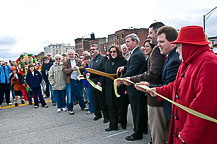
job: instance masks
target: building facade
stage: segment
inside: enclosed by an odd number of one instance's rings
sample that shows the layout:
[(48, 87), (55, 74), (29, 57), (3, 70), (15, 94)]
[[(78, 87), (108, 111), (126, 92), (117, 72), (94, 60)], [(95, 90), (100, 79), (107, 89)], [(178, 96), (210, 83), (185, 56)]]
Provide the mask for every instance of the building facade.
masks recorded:
[(128, 34), (132, 34), (133, 33), (137, 34), (140, 40), (139, 47), (143, 46), (144, 42), (147, 38), (148, 34), (148, 30), (147, 28), (143, 28), (137, 29), (139, 28), (136, 28), (132, 29), (124, 29), (116, 31), (114, 34), (110, 34), (106, 39), (106, 37), (100, 38), (95, 38), (95, 36), (92, 32), (91, 37), (92, 38), (79, 38), (75, 39), (75, 49), (78, 54), (81, 55), (83, 51), (90, 51), (90, 46), (93, 44), (98, 44), (100, 48), (101, 53), (105, 55), (105, 53), (106, 55), (108, 50), (111, 45), (119, 45), (117, 46), (121, 47), (121, 45), (125, 43), (125, 38)]
[(75, 46), (71, 46), (70, 44), (66, 44), (62, 43), (63, 44), (51, 44), (46, 47), (44, 47), (44, 53), (45, 57), (49, 52), (52, 56), (53, 57), (57, 54), (63, 55), (61, 54), (66, 54), (66, 52), (70, 49), (71, 49), (75, 50)]
[(108, 35), (108, 42), (109, 46), (114, 45), (119, 45), (117, 46), (121, 47), (121, 45), (125, 43), (125, 37), (130, 34), (134, 33), (137, 34), (140, 40), (139, 46), (141, 46), (139, 47), (143, 46), (144, 42), (147, 38), (148, 34), (148, 29), (144, 28), (140, 28), (140, 29), (135, 28), (133, 29), (124, 29), (116, 31), (114, 34)]
[(215, 44), (217, 44), (217, 36), (215, 37), (210, 37), (207, 39), (211, 42), (211, 46)]

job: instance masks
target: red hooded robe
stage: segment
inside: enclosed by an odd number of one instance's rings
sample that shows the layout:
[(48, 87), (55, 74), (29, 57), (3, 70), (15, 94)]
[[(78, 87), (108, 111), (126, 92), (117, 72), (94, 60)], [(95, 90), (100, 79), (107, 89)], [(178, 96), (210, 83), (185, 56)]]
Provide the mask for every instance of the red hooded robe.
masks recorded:
[[(182, 44), (182, 53), (183, 61), (179, 68), (177, 75), (176, 80), (166, 86), (156, 88), (157, 92), (169, 98), (178, 103), (204, 114), (217, 119), (217, 70), (217, 56), (210, 49), (208, 45), (203, 45), (203, 46), (187, 44)], [(181, 144), (182, 142), (178, 137), (179, 133), (181, 138), (185, 141), (185, 144), (217, 144), (217, 123), (211, 122), (192, 115), (181, 109), (173, 105), (172, 108), (172, 114), (171, 121), (169, 138), (168, 143)]]

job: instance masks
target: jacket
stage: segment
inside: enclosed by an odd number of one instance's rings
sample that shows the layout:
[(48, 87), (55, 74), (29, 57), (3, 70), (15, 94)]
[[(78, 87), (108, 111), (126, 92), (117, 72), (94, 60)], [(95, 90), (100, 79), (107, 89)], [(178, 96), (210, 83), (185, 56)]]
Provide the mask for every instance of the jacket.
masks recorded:
[[(156, 91), (160, 94), (165, 96), (169, 98), (172, 97), (172, 100), (191, 109), (195, 110), (199, 112), (207, 115), (216, 119), (217, 119), (217, 107), (216, 103), (217, 99), (216, 83), (217, 79), (217, 56), (210, 50), (208, 45), (202, 46), (198, 46), (187, 44), (182, 44), (182, 53), (183, 61), (180, 66), (175, 81), (165, 86), (156, 88)], [(172, 114), (171, 121), (169, 138), (168, 143), (170, 144), (174, 143), (177, 144), (181, 144), (182, 142), (178, 136), (180, 134), (181, 139), (185, 141), (186, 144), (216, 144), (217, 142), (216, 136), (217, 130), (217, 124), (200, 118), (192, 115), (181, 109), (173, 105), (172, 108)], [(158, 99), (161, 100), (161, 98)]]
[[(7, 80), (7, 83), (10, 83), (10, 79), (11, 67), (10, 65), (6, 65), (4, 66), (0, 65), (0, 83), (6, 83)], [(4, 73), (4, 69), (5, 67), (5, 71)]]
[[(71, 63), (69, 58), (68, 60), (66, 60), (63, 64), (63, 69), (62, 67), (63, 72), (65, 75), (65, 81), (66, 83), (70, 84), (71, 73), (73, 72), (72, 68), (71, 67)], [(82, 66), (82, 62), (80, 60), (76, 59), (75, 58), (76, 64), (76, 66), (78, 66), (80, 71), (83, 72), (84, 71), (84, 67)]]
[(51, 67), (53, 64), (52, 62), (48, 62), (50, 63), (45, 64), (47, 63), (43, 63), (41, 70), (42, 76), (45, 81), (48, 82), (48, 77), (49, 71)]
[(51, 67), (49, 71), (49, 75), (48, 80), (49, 78), (49, 82), (52, 86), (52, 89), (55, 90), (64, 90), (65, 88), (66, 83), (65, 80), (65, 76), (62, 70), (63, 66), (63, 65), (62, 61), (60, 64), (57, 64), (55, 61), (54, 63)]
[[(88, 67), (99, 71), (104, 71), (105, 62), (107, 61), (107, 57), (100, 54), (99, 53), (96, 57), (92, 58), (88, 66), (90, 66)], [(104, 87), (104, 78), (102, 76), (90, 73), (92, 74), (90, 74), (90, 78), (96, 85), (98, 82), (102, 83), (102, 87)]]
[(15, 91), (21, 91), (22, 89), (22, 84), (24, 84), (24, 81), (22, 76), (19, 72), (17, 75), (18, 75), (18, 80), (12, 73), (11, 78), (11, 82), (13, 85), (14, 92)]
[[(143, 73), (129, 78), (131, 81), (135, 82), (146, 81), (152, 84), (161, 84), (161, 79), (162, 69), (164, 64), (165, 58), (165, 56), (160, 53), (160, 51), (159, 47), (154, 47), (148, 59), (147, 69), (148, 70)], [(163, 102), (159, 102), (156, 97), (151, 97), (148, 93), (147, 96), (147, 104), (150, 106), (156, 107), (160, 107), (163, 106)]]
[[(176, 46), (168, 55), (163, 66), (162, 75), (162, 85), (166, 85), (175, 80), (178, 70), (179, 67), (181, 63), (181, 60), (179, 60), (179, 55), (176, 51)], [(164, 108), (164, 112), (167, 119), (170, 120), (171, 118), (171, 113), (172, 107), (171, 103), (170, 103), (165, 100), (163, 102)]]
[[(121, 97), (117, 98), (114, 93), (114, 87), (113, 83), (114, 81), (109, 78), (106, 77), (105, 80), (105, 85), (106, 83), (105, 90), (106, 104), (109, 106), (119, 106), (125, 103), (128, 103), (129, 100), (128, 99), (126, 96), (126, 95), (121, 94)], [(107, 60), (105, 64), (105, 72), (111, 74), (115, 74), (119, 66), (120, 67), (126, 65), (127, 62), (128, 61), (123, 58), (117, 57), (119, 58), (111, 59)], [(123, 86), (118, 88), (119, 91), (117, 92), (123, 91), (125, 90), (121, 90), (119, 89), (124, 89), (124, 87)]]
[(42, 76), (39, 71), (35, 70), (34, 71), (34, 77), (32, 73), (33, 72), (28, 72), (26, 76), (26, 83), (30, 86), (31, 90), (33, 88), (39, 88), (42, 86), (40, 85), (42, 82)]

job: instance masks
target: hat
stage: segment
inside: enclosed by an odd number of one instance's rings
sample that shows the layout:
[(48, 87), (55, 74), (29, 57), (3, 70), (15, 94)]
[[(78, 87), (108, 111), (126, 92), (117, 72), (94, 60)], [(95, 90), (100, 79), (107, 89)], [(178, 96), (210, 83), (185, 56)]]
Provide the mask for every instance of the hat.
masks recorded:
[(17, 67), (13, 66), (11, 67), (11, 71), (16, 70), (17, 70)]
[(207, 45), (211, 43), (207, 41), (205, 37), (205, 34), (202, 27), (200, 26), (184, 26), (186, 27), (182, 27), (179, 33), (177, 40), (176, 40), (170, 43), (172, 44), (176, 44), (183, 43), (187, 44), (200, 45)]

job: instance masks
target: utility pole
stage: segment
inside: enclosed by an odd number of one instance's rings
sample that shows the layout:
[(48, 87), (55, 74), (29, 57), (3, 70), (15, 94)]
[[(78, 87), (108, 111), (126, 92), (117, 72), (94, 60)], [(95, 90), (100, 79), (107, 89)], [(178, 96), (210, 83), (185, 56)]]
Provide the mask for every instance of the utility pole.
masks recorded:
[[(205, 31), (205, 27), (206, 21), (210, 16), (217, 8), (216, 6), (215, 8), (214, 8), (207, 13), (206, 15), (203, 15), (203, 23), (204, 33)], [(207, 18), (205, 17), (208, 16)]]

